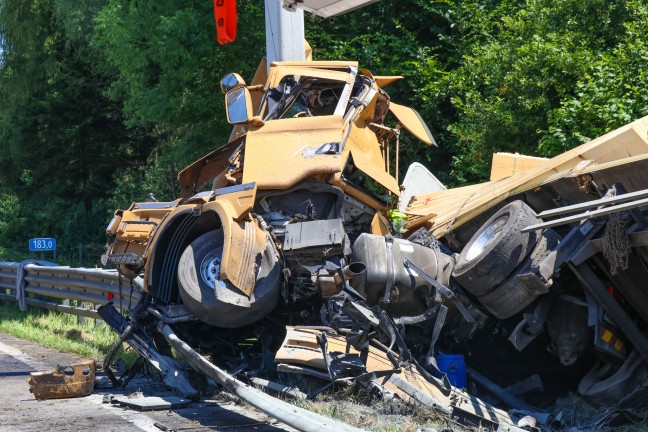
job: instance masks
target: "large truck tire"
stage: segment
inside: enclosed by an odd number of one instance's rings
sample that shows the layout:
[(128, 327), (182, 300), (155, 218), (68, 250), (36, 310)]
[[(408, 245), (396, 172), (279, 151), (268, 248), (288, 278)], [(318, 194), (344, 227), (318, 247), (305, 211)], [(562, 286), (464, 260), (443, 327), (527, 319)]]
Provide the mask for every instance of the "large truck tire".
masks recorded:
[(534, 211), (523, 202), (518, 200), (510, 203), (496, 213), (477, 231), (463, 249), (457, 260), (452, 276), (469, 292), (476, 296), (483, 295), (498, 285), (523, 262), (536, 245), (537, 231), (522, 233), (522, 229), (540, 222)]
[[(506, 319), (520, 312), (537, 299), (537, 297), (548, 292), (549, 284), (544, 284), (542, 279), (538, 276), (538, 266), (560, 242), (560, 237), (554, 230), (548, 229), (543, 232), (534, 249), (529, 256), (516, 271), (503, 281), (500, 285), (481, 296), (477, 296), (477, 300), (492, 314), (499, 319)], [(531, 276), (525, 277), (519, 277), (526, 274)]]
[(178, 281), (181, 298), (191, 313), (204, 322), (221, 328), (235, 328), (254, 323), (265, 316), (276, 306), (280, 293), (280, 268), (274, 246), (269, 239), (267, 246), (259, 264), (254, 291), (249, 298), (229, 282), (220, 279), (220, 264), (224, 241), (223, 229), (218, 229), (204, 234), (194, 240), (185, 250), (180, 258), (178, 266)]

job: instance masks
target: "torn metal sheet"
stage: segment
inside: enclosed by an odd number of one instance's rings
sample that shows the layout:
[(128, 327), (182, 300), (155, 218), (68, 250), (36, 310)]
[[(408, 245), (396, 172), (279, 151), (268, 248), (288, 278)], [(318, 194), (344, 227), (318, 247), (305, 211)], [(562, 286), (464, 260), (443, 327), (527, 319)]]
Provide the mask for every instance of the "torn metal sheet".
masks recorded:
[[(317, 335), (322, 332), (320, 330), (292, 327), (287, 327), (287, 335), (282, 345), (275, 355), (275, 362), (305, 366), (326, 371), (327, 367), (321, 350), (317, 341)], [(414, 369), (403, 368), (399, 377), (411, 383), (417, 383), (421, 390), (432, 399), (437, 401), (438, 409), (445, 412), (450, 412), (449, 403), (443, 403), (447, 398), (439, 388), (441, 383), (432, 384), (426, 380)], [(366, 364), (366, 372), (378, 372), (393, 369), (393, 365), (384, 352), (374, 346), (370, 346)], [(359, 351), (348, 346), (345, 337), (336, 335), (332, 328), (327, 335), (329, 352), (339, 352), (360, 355)], [(411, 396), (389, 381), (389, 376), (384, 378), (378, 378), (378, 383), (385, 386), (389, 390), (399, 395), (405, 400), (410, 400)]]
[[(462, 390), (453, 387), (448, 395), (444, 393), (441, 380), (431, 382), (418, 372), (415, 367), (405, 366), (399, 370), (371, 380), (406, 401), (417, 402), (441, 412), (464, 418), (478, 419), (495, 424), (515, 425), (516, 421), (507, 413)], [(326, 362), (316, 338), (321, 333), (322, 329), (287, 327), (287, 334), (275, 357), (276, 363), (297, 365), (319, 370), (327, 370)], [(368, 351), (366, 369), (368, 373), (377, 373), (393, 369), (393, 365), (386, 353), (386, 348), (373, 340)], [(361, 354), (348, 344), (346, 338), (335, 333), (332, 328), (326, 332), (329, 353), (336, 353)], [(282, 371), (301, 373), (297, 370), (293, 370), (283, 367)]]
[(175, 396), (141, 396), (139, 397), (123, 396), (115, 397), (111, 400), (112, 404), (142, 411), (153, 411), (174, 409), (179, 408), (183, 408), (192, 403), (192, 400)]
[(49, 371), (39, 372), (32, 372), (28, 380), (30, 391), (38, 400), (82, 397), (91, 394), (94, 387), (95, 375), (96, 368), (94, 360), (89, 360), (70, 366), (59, 366), (55, 369)]

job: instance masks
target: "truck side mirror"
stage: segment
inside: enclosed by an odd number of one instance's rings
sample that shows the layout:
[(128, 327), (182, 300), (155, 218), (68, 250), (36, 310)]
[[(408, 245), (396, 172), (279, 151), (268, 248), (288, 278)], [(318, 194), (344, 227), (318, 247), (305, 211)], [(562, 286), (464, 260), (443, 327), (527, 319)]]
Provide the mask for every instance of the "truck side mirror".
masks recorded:
[(246, 85), (245, 81), (243, 79), (239, 74), (233, 73), (229, 73), (222, 78), (220, 82), (221, 91), (225, 94), (231, 90)]
[(248, 123), (253, 118), (251, 97), (248, 89), (244, 87), (238, 87), (226, 93), (226, 109), (228, 121), (231, 124), (235, 124)]

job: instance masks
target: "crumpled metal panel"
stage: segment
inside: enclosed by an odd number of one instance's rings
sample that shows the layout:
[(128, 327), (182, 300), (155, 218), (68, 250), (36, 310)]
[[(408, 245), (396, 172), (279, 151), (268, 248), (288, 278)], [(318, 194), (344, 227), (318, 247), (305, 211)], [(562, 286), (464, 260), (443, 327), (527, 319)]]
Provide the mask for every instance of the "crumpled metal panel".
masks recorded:
[[(82, 397), (91, 394), (94, 387), (96, 366), (94, 360), (89, 360), (70, 366), (59, 366), (55, 369), (44, 372), (32, 372), (28, 380), (30, 391), (38, 400)], [(72, 370), (71, 374), (67, 371)]]

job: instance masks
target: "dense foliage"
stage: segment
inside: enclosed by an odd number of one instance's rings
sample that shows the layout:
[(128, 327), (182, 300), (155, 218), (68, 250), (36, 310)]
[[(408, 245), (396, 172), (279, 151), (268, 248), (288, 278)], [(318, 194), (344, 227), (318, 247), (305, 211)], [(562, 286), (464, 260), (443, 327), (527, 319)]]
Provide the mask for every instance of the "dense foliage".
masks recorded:
[[(232, 70), (250, 78), (264, 52), (263, 1), (239, 0), (239, 40), (227, 46), (216, 45), (211, 2), (192, 0), (135, 1), (131, 0), (0, 0), (0, 247), (25, 248), (28, 237), (56, 236), (62, 246), (102, 242), (102, 231), (114, 208), (123, 207), (153, 191), (160, 200), (175, 197), (175, 175), (184, 165), (224, 143), (229, 131), (218, 86), (219, 77)], [(358, 59), (362, 67), (380, 75), (403, 74), (407, 79), (387, 88), (394, 101), (414, 105), (428, 122), (441, 147), (433, 150), (405, 137), (403, 161), (421, 160), (447, 184), (458, 185), (486, 179), (492, 151), (507, 151), (552, 156), (648, 113), (648, 46), (643, 35), (648, 34), (648, 8), (642, 0), (399, 0), (382, 0), (372, 6), (329, 20), (306, 17), (307, 36), (317, 59)]]

